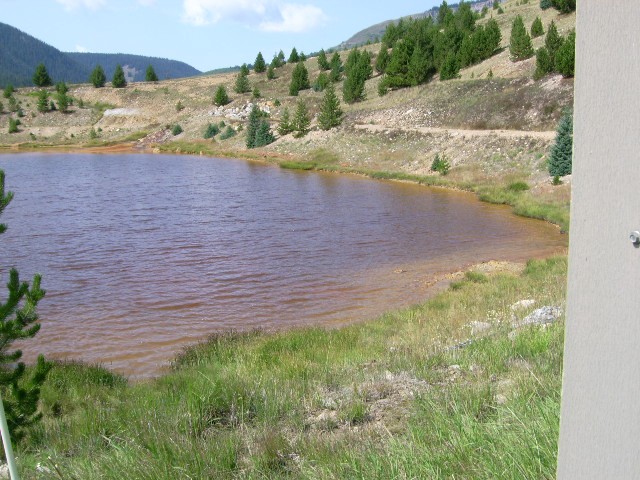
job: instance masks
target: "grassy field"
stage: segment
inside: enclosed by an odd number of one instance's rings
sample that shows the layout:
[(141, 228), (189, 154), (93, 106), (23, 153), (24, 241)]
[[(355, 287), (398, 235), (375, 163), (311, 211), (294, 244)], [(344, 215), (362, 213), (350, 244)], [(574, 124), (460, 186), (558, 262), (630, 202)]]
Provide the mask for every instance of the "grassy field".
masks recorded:
[[(563, 321), (544, 327), (534, 326), (513, 330), (512, 323), (540, 305), (564, 305), (566, 258), (529, 262), (520, 274), (470, 272), (445, 292), (423, 304), (387, 314), (375, 320), (335, 330), (304, 329), (278, 333), (228, 333), (191, 348), (178, 357), (172, 372), (151, 382), (133, 384), (101, 368), (74, 364), (56, 364), (43, 391), (43, 422), (17, 449), (23, 478), (100, 479), (253, 478), (448, 478), (489, 479), (554, 478), (561, 381)], [(515, 311), (511, 305), (526, 298), (535, 299), (535, 306)]]

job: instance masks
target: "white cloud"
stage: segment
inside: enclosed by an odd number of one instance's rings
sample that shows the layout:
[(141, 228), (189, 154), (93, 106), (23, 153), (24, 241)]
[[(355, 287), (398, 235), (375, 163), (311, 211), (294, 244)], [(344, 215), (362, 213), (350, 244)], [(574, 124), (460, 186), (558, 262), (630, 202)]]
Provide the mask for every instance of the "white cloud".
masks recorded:
[(321, 9), (312, 5), (308, 5), (288, 3), (283, 3), (276, 0), (183, 0), (183, 21), (196, 25), (214, 24), (222, 20), (229, 20), (268, 32), (301, 32), (306, 31), (322, 24), (327, 18)]
[(80, 45), (76, 45), (75, 48), (76, 52), (84, 53), (88, 52), (88, 49), (85, 47)]
[(85, 7), (94, 10), (98, 9), (106, 4), (106, 0), (55, 0), (60, 4), (64, 6), (67, 10), (71, 10), (80, 7)]

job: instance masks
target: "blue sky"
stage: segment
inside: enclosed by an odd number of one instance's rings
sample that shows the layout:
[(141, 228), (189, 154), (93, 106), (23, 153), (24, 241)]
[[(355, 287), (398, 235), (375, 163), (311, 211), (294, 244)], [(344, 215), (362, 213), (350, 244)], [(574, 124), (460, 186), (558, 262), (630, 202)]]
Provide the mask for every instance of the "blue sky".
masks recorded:
[(442, 2), (435, 0), (402, 0), (397, 2), (385, 0), (353, 1), (345, 0), (0, 0), (1, 22), (11, 25), (63, 51), (85, 51), (105, 53), (127, 53), (169, 58), (184, 61), (203, 71), (245, 63), (252, 63), (258, 51), (262, 52), (267, 62), (281, 49), (288, 55), (294, 45), (300, 51), (310, 52), (335, 46), (363, 28), (385, 20), (425, 11)]

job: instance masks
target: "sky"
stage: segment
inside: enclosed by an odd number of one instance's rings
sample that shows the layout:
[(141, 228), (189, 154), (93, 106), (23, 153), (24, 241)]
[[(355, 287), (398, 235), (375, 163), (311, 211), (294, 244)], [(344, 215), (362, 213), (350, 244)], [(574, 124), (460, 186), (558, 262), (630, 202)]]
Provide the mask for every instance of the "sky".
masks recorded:
[(442, 2), (438, 0), (370, 0), (366, 1), (332, 0), (0, 0), (0, 21), (23, 31), (62, 51), (84, 51), (100, 53), (125, 53), (166, 58), (183, 61), (202, 71), (253, 62), (260, 50), (268, 63), (281, 48), (287, 57), (293, 47), (307, 53), (336, 46), (360, 30), (379, 22), (425, 11)]

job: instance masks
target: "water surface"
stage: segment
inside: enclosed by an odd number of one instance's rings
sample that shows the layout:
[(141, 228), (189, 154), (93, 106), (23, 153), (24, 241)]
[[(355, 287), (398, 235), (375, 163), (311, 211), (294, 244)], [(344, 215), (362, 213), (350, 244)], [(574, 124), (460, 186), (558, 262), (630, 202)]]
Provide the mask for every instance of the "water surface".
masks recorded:
[(16, 196), (1, 218), (10, 228), (1, 238), (0, 273), (4, 284), (10, 266), (16, 266), (24, 280), (42, 272), (46, 296), (38, 306), (43, 326), (37, 337), (23, 348), (28, 359), (41, 352), (52, 358), (71, 358), (100, 363), (137, 378), (157, 374), (184, 345), (202, 340), (210, 333), (228, 329), (277, 328), (307, 325), (335, 325), (372, 317), (384, 311), (420, 301), (427, 295), (429, 282), (436, 273), (458, 270), (469, 264), (489, 260), (519, 260), (550, 254), (565, 245), (565, 239), (548, 223), (515, 217), (507, 208), (482, 203), (467, 194), (395, 182), (375, 181), (354, 176), (292, 171), (241, 161), (197, 157), (148, 155), (24, 154), (0, 156), (0, 166), (7, 174), (6, 185)]

